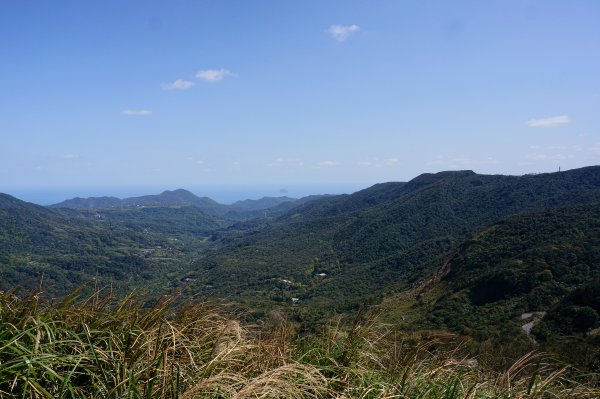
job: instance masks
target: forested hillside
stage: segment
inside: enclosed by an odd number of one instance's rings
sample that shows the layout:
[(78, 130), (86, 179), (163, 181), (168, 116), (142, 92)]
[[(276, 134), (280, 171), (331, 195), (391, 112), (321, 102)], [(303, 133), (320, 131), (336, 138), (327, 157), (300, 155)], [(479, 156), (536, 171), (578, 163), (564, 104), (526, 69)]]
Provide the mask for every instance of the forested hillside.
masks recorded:
[(438, 267), (453, 249), (477, 231), (512, 215), (574, 204), (591, 204), (600, 202), (600, 167), (590, 167), (559, 173), (519, 176), (480, 175), (467, 171), (421, 175), (407, 183), (392, 183), (377, 185), (350, 195), (322, 199), (297, 207), (275, 220), (235, 225), (218, 235), (223, 245), (221, 250), (197, 262), (192, 273), (195, 279), (195, 291), (207, 290), (217, 295), (226, 295), (254, 303), (263, 301), (288, 303), (292, 301), (309, 304), (313, 310), (320, 305), (341, 310), (351, 309), (363, 303), (373, 303), (388, 294), (408, 286)]
[(137, 287), (144, 287), (150, 297), (159, 295), (178, 281), (181, 269), (189, 257), (196, 258), (208, 245), (208, 233), (226, 223), (195, 208), (147, 208), (122, 211), (112, 210), (98, 212), (59, 210), (48, 209), (2, 194), (0, 198), (0, 289), (8, 290), (18, 288), (27, 291), (38, 286), (48, 295), (63, 295), (85, 283), (109, 286), (122, 293), (127, 293)]
[(387, 320), (410, 330), (437, 330), (450, 331), (475, 338), (480, 341), (511, 342), (513, 347), (522, 346), (524, 351), (534, 349), (537, 342), (544, 349), (562, 353), (573, 361), (600, 365), (600, 335), (594, 329), (600, 326), (600, 204), (573, 206), (514, 216), (479, 231), (455, 249), (433, 274), (399, 295), (389, 297), (385, 302)]

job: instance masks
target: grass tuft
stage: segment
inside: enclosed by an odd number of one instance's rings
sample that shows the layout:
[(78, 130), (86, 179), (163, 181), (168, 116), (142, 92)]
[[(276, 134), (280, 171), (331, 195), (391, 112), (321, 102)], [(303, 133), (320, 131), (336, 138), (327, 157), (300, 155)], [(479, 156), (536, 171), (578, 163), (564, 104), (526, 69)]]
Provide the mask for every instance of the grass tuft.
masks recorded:
[(188, 303), (173, 305), (174, 297), (165, 297), (148, 307), (134, 294), (119, 300), (99, 290), (88, 298), (80, 298), (77, 291), (57, 303), (44, 302), (38, 293), (22, 299), (11, 293), (0, 292), (0, 398), (182, 398), (288, 398), (292, 399), (343, 398), (444, 398), (599, 398), (598, 377), (590, 374), (579, 378), (574, 370), (542, 354), (527, 354), (501, 373), (487, 369), (474, 360), (462, 357), (459, 346), (452, 347), (450, 336), (438, 336), (416, 342), (377, 322), (377, 317), (361, 309), (350, 324), (335, 320), (319, 334), (300, 337), (285, 319), (268, 331), (242, 325), (231, 314), (210, 303)]

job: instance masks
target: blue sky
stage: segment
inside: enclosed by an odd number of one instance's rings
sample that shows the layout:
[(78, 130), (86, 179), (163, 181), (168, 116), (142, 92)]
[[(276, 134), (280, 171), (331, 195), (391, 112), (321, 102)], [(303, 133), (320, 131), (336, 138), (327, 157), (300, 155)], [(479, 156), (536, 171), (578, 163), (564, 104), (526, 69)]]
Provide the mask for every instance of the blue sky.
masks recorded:
[(55, 189), (65, 187), (183, 187), (259, 185), (366, 186), (381, 181), (405, 181), (421, 173), (453, 169), (471, 169), (483, 173), (517, 174), (575, 168), (600, 162), (600, 1), (248, 1), (9, 1), (0, 2), (0, 191)]

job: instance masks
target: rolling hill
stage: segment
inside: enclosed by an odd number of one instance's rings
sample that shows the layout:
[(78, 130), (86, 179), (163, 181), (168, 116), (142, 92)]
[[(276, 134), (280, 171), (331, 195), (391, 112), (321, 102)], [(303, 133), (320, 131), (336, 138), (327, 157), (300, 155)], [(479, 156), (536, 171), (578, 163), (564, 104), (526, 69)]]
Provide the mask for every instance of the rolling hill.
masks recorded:
[(522, 346), (524, 351), (534, 350), (538, 344), (544, 350), (561, 353), (572, 362), (578, 362), (590, 367), (596, 362), (600, 362), (600, 334), (593, 330), (600, 327), (600, 204), (570, 206), (512, 216), (479, 231), (454, 249), (434, 273), (400, 294), (386, 298), (383, 305), (387, 321), (411, 330), (435, 330), (450, 331), (482, 341), (507, 341), (514, 347)]
[[(199, 197), (183, 188), (171, 191), (168, 190), (156, 195), (148, 195), (121, 199), (114, 197), (104, 197), (74, 198), (49, 206), (50, 208), (85, 209), (116, 209), (146, 207), (195, 207), (210, 215), (224, 217), (234, 220), (244, 220), (248, 218), (260, 217), (264, 215), (261, 211), (272, 209), (284, 204), (292, 205), (298, 200), (290, 197), (265, 197), (255, 200), (249, 199), (238, 201), (229, 205), (221, 204), (207, 197)], [(299, 201), (299, 205), (307, 201)]]
[(271, 302), (302, 303), (313, 309), (321, 308), (347, 310), (357, 307), (362, 303), (370, 303), (410, 285), (437, 268), (453, 249), (478, 231), (509, 216), (576, 204), (594, 204), (600, 202), (600, 167), (590, 167), (559, 173), (518, 176), (480, 175), (470, 171), (448, 172), (422, 175), (406, 183), (390, 183), (374, 186), (351, 195), (320, 199), (294, 208), (277, 219), (233, 226), (218, 236), (223, 248), (197, 261), (192, 272), (196, 284), (193, 289), (252, 303)]
[(128, 209), (130, 210), (83, 211), (51, 209), (24, 202), (5, 194), (0, 194), (0, 289), (7, 290), (19, 287), (27, 291), (38, 286), (49, 295), (64, 295), (84, 283), (94, 282), (102, 286), (111, 286), (119, 292), (128, 292), (138, 287), (144, 287), (150, 297), (163, 292), (178, 280), (179, 271), (183, 264), (189, 263), (188, 257), (197, 258), (209, 245), (208, 236), (213, 229), (225, 226), (226, 222), (192, 207)]

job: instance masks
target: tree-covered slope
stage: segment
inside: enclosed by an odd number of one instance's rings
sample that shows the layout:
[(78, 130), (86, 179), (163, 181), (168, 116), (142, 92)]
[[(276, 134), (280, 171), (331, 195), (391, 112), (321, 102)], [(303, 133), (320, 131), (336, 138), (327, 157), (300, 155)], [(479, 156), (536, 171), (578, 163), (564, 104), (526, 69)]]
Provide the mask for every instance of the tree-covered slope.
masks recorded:
[[(515, 345), (536, 341), (547, 349), (576, 357), (585, 362), (599, 361), (600, 336), (591, 332), (600, 325), (600, 204), (572, 206), (513, 216), (478, 232), (455, 249), (433, 274), (398, 296), (388, 298), (384, 303), (388, 321), (399, 322), (409, 329), (436, 329), (450, 331), (473, 337), (481, 341), (511, 341)], [(528, 339), (525, 332), (533, 333)]]
[(87, 218), (104, 224), (109, 227), (114, 226), (124, 227), (139, 232), (148, 232), (160, 234), (183, 234), (210, 235), (213, 231), (230, 225), (231, 221), (205, 213), (198, 208), (190, 206), (149, 207), (113, 209), (85, 210), (75, 211), (63, 210), (63, 213), (73, 217)]
[(41, 288), (51, 294), (65, 294), (83, 283), (95, 281), (101, 286), (110, 285), (124, 293), (138, 287), (145, 287), (149, 296), (158, 295), (178, 280), (182, 265), (189, 263), (188, 258), (199, 256), (208, 245), (207, 238), (212, 230), (223, 226), (224, 222), (193, 207), (181, 208), (149, 208), (125, 210), (109, 210), (98, 212), (50, 209), (21, 201), (3, 193), (0, 197), (0, 289), (8, 290), (17, 287), (29, 289), (42, 283)]
[(277, 220), (262, 225), (258, 228), (235, 230), (235, 225), (223, 239), (226, 246), (215, 254), (196, 263), (197, 290), (208, 290), (217, 295), (231, 295), (251, 301), (288, 301), (298, 297), (297, 303), (321, 304), (330, 308), (343, 309), (378, 298), (418, 280), (436, 267), (452, 249), (480, 229), (511, 215), (567, 205), (600, 202), (600, 167), (590, 167), (559, 173), (519, 176), (488, 176), (466, 171), (422, 175), (407, 183), (391, 183), (375, 186), (351, 195), (323, 199), (295, 208)]

